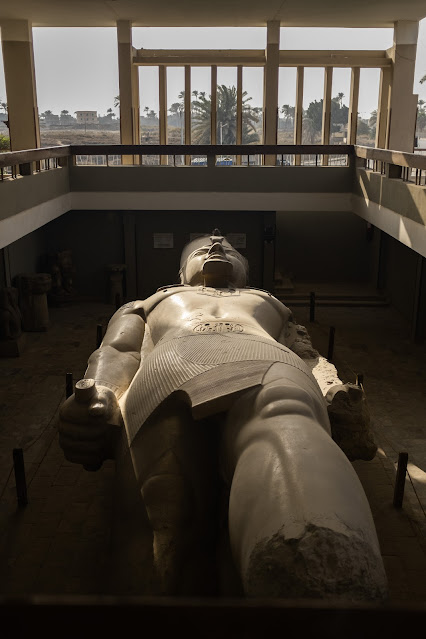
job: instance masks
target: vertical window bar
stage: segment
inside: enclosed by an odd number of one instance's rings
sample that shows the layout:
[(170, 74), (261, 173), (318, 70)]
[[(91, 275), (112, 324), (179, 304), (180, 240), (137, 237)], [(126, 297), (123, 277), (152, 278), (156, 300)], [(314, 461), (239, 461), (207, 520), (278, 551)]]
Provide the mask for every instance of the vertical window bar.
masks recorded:
[[(304, 74), (304, 67), (299, 66), (297, 69), (296, 92), (295, 117), (294, 142), (295, 145), (300, 145), (302, 140), (302, 131), (303, 109), (303, 96)], [(294, 161), (295, 165), (301, 165), (301, 156), (296, 153)]]
[[(326, 67), (324, 70), (324, 93), (323, 102), (322, 125), (322, 144), (327, 146), (330, 142), (330, 131), (331, 109), (332, 82), (333, 74), (333, 67)], [(328, 165), (328, 155), (324, 154), (322, 157), (322, 165)]]
[[(243, 119), (242, 104), (242, 95), (243, 91), (242, 87), (243, 81), (243, 67), (238, 65), (237, 70), (237, 104), (236, 133), (236, 142), (237, 146), (242, 144)], [(241, 155), (236, 155), (236, 164), (241, 166)]]

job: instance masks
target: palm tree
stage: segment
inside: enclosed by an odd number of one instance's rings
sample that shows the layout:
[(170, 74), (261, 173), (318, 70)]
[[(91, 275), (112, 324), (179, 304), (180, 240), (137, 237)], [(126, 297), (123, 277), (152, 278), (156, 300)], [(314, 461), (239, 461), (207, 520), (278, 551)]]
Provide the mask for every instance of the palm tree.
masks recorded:
[(344, 94), (343, 92), (339, 92), (336, 97), (337, 97), (337, 100), (340, 106), (341, 109), (343, 105), (343, 100)]
[(302, 124), (302, 144), (312, 144), (315, 142), (315, 138), (317, 131), (313, 119), (304, 114)]
[[(228, 87), (220, 84), (217, 88), (217, 112), (218, 132), (223, 144), (236, 144), (237, 109), (237, 90), (235, 86)], [(211, 125), (211, 96), (207, 97), (205, 92), (199, 92), (197, 98), (192, 103), (192, 139), (194, 144), (208, 144), (212, 141), (210, 131)], [(242, 116), (243, 122), (242, 139), (245, 144), (256, 143), (259, 139), (255, 126), (259, 120), (259, 109), (252, 107), (249, 103), (251, 99), (244, 90), (242, 97)]]
[(371, 112), (370, 117), (368, 121), (368, 125), (372, 128), (375, 128), (377, 121), (377, 109)]
[(120, 104), (120, 96), (118, 95), (114, 97), (114, 108), (119, 108)]
[(422, 85), (425, 81), (426, 83), (426, 75), (424, 75), (420, 80), (420, 82)]
[(0, 108), (3, 109), (5, 114), (8, 112), (8, 106), (6, 102), (1, 101), (1, 97), (0, 100)]

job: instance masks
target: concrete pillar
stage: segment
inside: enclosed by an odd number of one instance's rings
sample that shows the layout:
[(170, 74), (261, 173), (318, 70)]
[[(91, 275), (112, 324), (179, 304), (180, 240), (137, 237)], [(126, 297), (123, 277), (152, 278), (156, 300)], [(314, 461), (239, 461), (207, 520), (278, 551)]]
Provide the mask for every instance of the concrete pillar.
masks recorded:
[(394, 26), (394, 44), (390, 52), (393, 63), (393, 70), (390, 94), (390, 119), (388, 145), (388, 149), (409, 152), (413, 152), (415, 131), (417, 101), (418, 96), (413, 94), (413, 89), (418, 30), (418, 21), (397, 21)]
[(31, 23), (26, 20), (6, 20), (1, 22), (1, 33), (5, 80), (8, 108), (8, 114), (11, 149), (15, 151), (40, 147), (40, 139), (33, 52), (32, 30)]
[[(278, 93), (279, 71), (280, 24), (280, 21), (268, 21), (267, 26), (266, 62), (264, 72), (264, 145), (273, 145), (277, 144), (278, 113)], [(276, 156), (265, 156), (265, 165), (276, 165)]]
[(359, 91), (360, 71), (359, 67), (353, 67), (351, 73), (350, 100), (348, 119), (348, 128), (347, 143), (354, 146), (356, 143), (357, 132), (358, 110)]
[(377, 148), (387, 148), (389, 132), (389, 108), (391, 80), (391, 68), (382, 68), (381, 73), (379, 95), (377, 115), (376, 134), (376, 139), (375, 144)]
[[(131, 24), (130, 20), (118, 20), (117, 25), (118, 57), (119, 85), (120, 101), (120, 138), (121, 144), (140, 144), (139, 92), (138, 68), (133, 66), (132, 58), (133, 54)], [(130, 156), (123, 156), (123, 163), (132, 163), (134, 159)]]

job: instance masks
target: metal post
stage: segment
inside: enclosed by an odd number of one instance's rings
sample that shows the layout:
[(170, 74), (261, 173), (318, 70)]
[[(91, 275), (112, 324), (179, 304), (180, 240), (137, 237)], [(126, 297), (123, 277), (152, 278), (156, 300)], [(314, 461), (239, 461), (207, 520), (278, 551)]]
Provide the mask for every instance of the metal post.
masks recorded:
[(329, 362), (331, 362), (333, 358), (334, 344), (335, 331), (335, 327), (332, 326), (330, 327), (329, 336), (328, 353), (327, 358)]
[(400, 452), (398, 458), (398, 462), (396, 478), (394, 490), (393, 506), (396, 508), (401, 508), (403, 500), (405, 483), (405, 479), (407, 470), (408, 453), (404, 452)]
[(311, 292), (310, 295), (310, 322), (314, 322), (315, 320), (315, 292)]
[(98, 349), (100, 346), (102, 342), (103, 336), (103, 328), (101, 324), (98, 324), (97, 326), (96, 341), (96, 348)]
[(16, 487), (18, 506), (24, 506), (28, 504), (27, 495), (27, 490), (25, 472), (23, 453), (22, 448), (13, 449), (13, 460), (15, 476)]
[(69, 398), (73, 393), (73, 377), (72, 373), (66, 373), (66, 398)]

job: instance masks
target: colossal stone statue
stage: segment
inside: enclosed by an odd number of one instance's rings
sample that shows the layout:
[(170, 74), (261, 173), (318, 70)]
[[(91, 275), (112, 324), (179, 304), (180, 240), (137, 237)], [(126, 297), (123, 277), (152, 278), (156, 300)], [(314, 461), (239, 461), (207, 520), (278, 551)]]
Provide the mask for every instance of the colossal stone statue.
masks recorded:
[[(95, 471), (105, 459), (129, 455), (152, 530), (154, 562), (159, 584), (156, 594), (191, 595), (221, 591), (209, 585), (222, 579), (216, 575), (218, 547), (228, 544), (242, 594), (251, 597), (326, 598), (381, 602), (386, 598), (387, 582), (371, 512), (360, 482), (348, 458), (332, 438), (324, 391), (307, 364), (310, 350), (298, 340), (298, 328), (289, 309), (267, 292), (247, 287), (247, 262), (216, 229), (211, 236), (196, 240), (183, 249), (179, 285), (166, 286), (147, 299), (126, 304), (113, 315), (100, 348), (91, 355), (84, 379), (77, 383), (75, 393), (62, 405), (60, 417), (60, 443), (67, 459)], [(308, 352), (306, 362), (295, 353)]]

